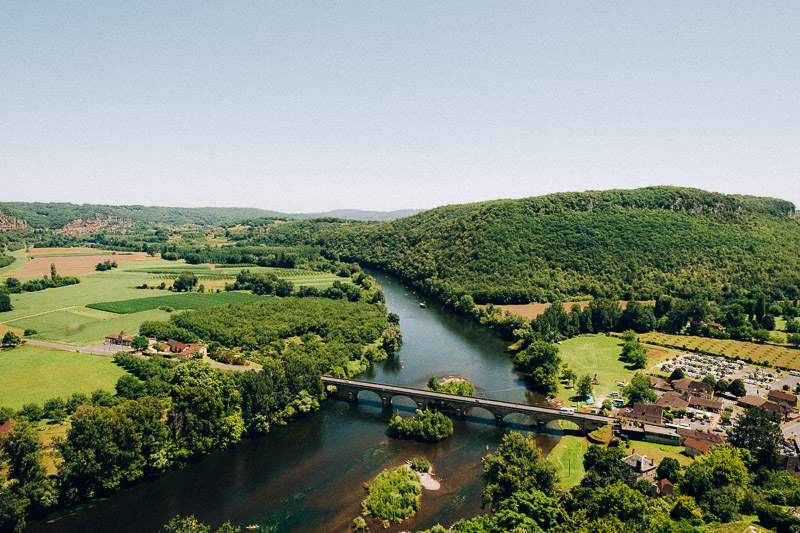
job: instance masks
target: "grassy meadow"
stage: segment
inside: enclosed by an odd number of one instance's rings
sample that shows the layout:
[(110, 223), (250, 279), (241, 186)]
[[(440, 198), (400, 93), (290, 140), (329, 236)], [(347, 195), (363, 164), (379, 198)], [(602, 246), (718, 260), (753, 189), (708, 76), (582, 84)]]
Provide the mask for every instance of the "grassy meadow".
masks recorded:
[(66, 398), (75, 393), (89, 393), (98, 389), (107, 389), (113, 391), (116, 382), (125, 372), (108, 357), (26, 346), (0, 351), (0, 405), (18, 409), (29, 402), (41, 404), (48, 399), (56, 397)]
[[(608, 397), (612, 391), (620, 391), (616, 383), (624, 379), (629, 381), (636, 371), (627, 368), (627, 364), (619, 359), (622, 348), (623, 342), (619, 337), (600, 335), (582, 335), (564, 341), (560, 346), (560, 352), (563, 362), (568, 363), (578, 377), (588, 374), (593, 377), (597, 376), (599, 384), (594, 386), (594, 392), (595, 400)], [(672, 356), (673, 350), (655, 349), (648, 349), (649, 367)], [(558, 398), (568, 402), (574, 393), (574, 389), (565, 389), (563, 385), (559, 387)]]
[(588, 447), (587, 441), (582, 437), (568, 435), (563, 437), (550, 453), (547, 458), (553, 462), (558, 468), (560, 479), (559, 486), (565, 489), (578, 485), (585, 474), (585, 470), (583, 464), (583, 459)]

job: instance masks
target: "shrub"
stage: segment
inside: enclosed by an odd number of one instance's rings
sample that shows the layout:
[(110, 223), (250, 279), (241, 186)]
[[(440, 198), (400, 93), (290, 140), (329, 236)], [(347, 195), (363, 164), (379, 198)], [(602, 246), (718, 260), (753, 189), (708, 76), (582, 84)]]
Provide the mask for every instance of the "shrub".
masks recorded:
[(437, 411), (429, 410), (424, 411), (416, 410), (416, 416), (409, 418), (403, 418), (396, 412), (389, 422), (388, 426), (391, 433), (398, 438), (402, 439), (407, 438), (425, 442), (434, 442), (442, 440), (450, 436), (453, 431), (452, 421), (445, 415)]
[(418, 474), (410, 471), (403, 467), (399, 467), (392, 470), (381, 472), (372, 483), (366, 483), (365, 487), (369, 493), (368, 497), (362, 502), (362, 508), (372, 516), (386, 520), (391, 520), (399, 523), (404, 519), (414, 515), (419, 508), (419, 504), (421, 492), (421, 486)]
[(431, 465), (429, 461), (423, 458), (415, 458), (411, 460), (411, 469), (421, 472), (429, 472)]

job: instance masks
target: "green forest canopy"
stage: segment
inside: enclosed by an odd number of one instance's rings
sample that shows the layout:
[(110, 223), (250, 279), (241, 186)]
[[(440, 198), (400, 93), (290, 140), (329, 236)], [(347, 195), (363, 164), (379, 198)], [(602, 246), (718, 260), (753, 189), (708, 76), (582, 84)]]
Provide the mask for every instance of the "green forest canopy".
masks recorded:
[(269, 235), (272, 244), (322, 246), (327, 256), (377, 267), (399, 276), (450, 305), (462, 295), (471, 294), (477, 303), (524, 303), (590, 296), (630, 299), (652, 299), (663, 293), (682, 297), (703, 296), (714, 298), (731, 291), (760, 291), (777, 299), (800, 297), (800, 260), (795, 252), (800, 246), (800, 227), (794, 217), (793, 203), (774, 199), (722, 194), (677, 187), (652, 187), (640, 189), (565, 193), (518, 200), (503, 200), (438, 208), (407, 218), (381, 223), (344, 225), (329, 221), (299, 222), (277, 225)]

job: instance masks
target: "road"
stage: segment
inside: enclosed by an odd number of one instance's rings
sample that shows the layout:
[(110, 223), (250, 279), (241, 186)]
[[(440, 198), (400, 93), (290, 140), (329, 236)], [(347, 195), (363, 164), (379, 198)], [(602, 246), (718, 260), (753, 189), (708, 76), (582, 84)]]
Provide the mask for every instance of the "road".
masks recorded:
[[(128, 352), (132, 350), (126, 349), (119, 346), (111, 345), (102, 345), (91, 347), (79, 347), (56, 343), (25, 339), (26, 345), (53, 349), (111, 357), (118, 352), (123, 351)], [(256, 369), (245, 367), (238, 365), (228, 365), (209, 360), (209, 365), (213, 368), (224, 370), (229, 370), (242, 372), (251, 370), (260, 371), (260, 369)]]

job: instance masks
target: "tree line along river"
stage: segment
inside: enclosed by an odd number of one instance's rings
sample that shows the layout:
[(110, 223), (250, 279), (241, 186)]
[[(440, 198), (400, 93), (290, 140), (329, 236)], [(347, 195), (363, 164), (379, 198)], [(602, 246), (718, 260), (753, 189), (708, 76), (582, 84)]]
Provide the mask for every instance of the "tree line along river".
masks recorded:
[[(195, 463), (73, 511), (56, 513), (38, 521), (32, 519), (26, 531), (33, 533), (81, 533), (107, 531), (156, 532), (174, 516), (192, 514), (213, 528), (228, 520), (237, 525), (259, 524), (261, 531), (296, 532), (318, 531), (347, 532), (365, 496), (363, 485), (383, 469), (401, 464), (415, 456), (429, 459), (441, 484), (439, 491), (423, 491), (420, 513), (399, 525), (393, 525), (388, 531), (425, 529), (439, 522), (447, 526), (458, 519), (481, 514), (482, 466), (481, 457), (496, 449), (507, 429), (496, 427), (492, 415), (477, 409), (466, 420), (454, 421), (454, 435), (437, 445), (391, 439), (387, 434), (388, 410), (382, 410), (377, 395), (363, 392), (359, 403), (353, 404), (334, 398), (324, 401), (319, 411), (282, 427), (274, 427), (266, 436), (247, 440)], [(543, 405), (543, 398), (527, 390), (523, 379), (515, 372), (503, 342), (484, 327), (433, 304), (422, 310), (419, 305), (421, 298), (396, 279), (377, 271), (369, 271), (383, 287), (389, 311), (399, 315), (405, 342), (396, 357), (377, 365), (356, 379), (424, 389), (430, 376), (460, 375), (469, 379), (476, 387), (476, 396), (508, 401)], [(536, 437), (545, 454), (558, 442), (558, 436), (542, 433)], [(415, 405), (406, 398), (394, 398), (394, 406), (410, 413)], [(507, 421), (525, 423), (524, 418), (509, 416)]]

